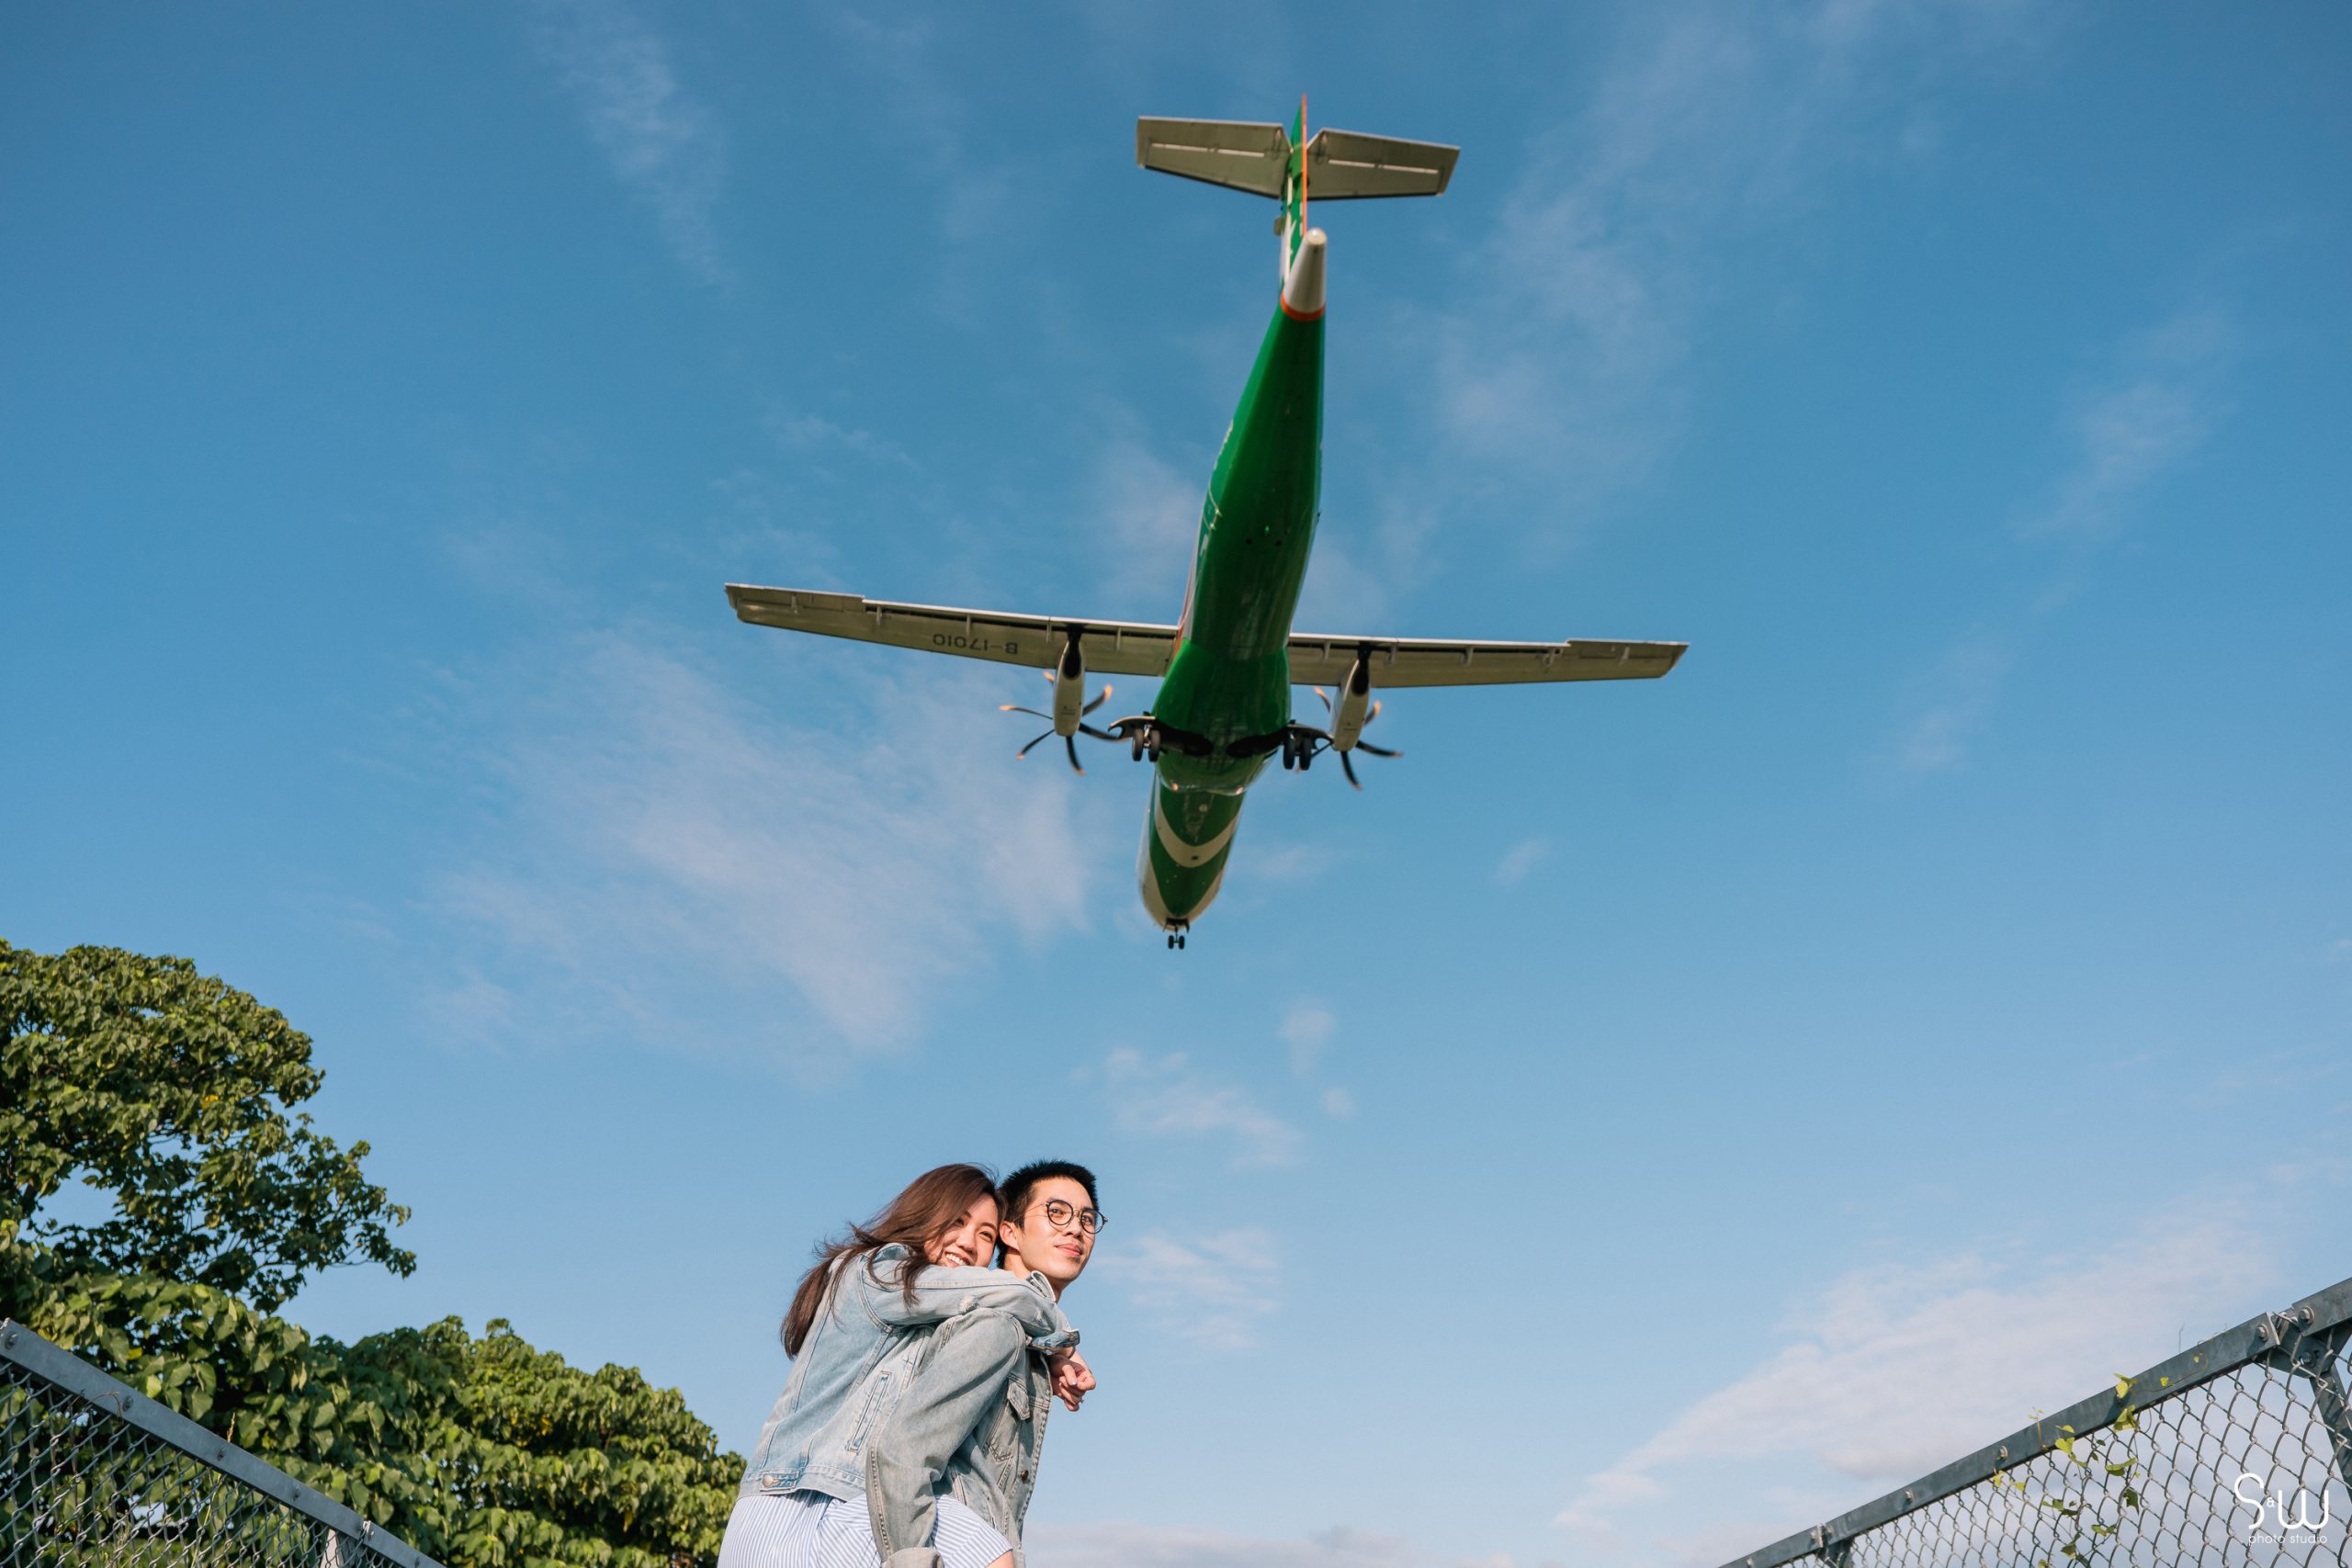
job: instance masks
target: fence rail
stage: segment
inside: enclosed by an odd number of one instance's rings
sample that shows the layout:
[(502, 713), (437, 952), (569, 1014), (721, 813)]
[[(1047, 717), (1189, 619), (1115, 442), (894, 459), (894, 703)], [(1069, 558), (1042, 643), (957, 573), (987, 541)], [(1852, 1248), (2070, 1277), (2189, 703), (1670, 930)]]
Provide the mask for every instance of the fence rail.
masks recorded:
[(0, 1318), (0, 1568), (439, 1568), (439, 1564), (353, 1512), (14, 1322)]
[(2352, 1279), (2272, 1314), (2264, 1314), (1863, 1506), (1725, 1564), (1724, 1568), (1782, 1568), (1812, 1559), (1827, 1568), (2090, 1568), (2098, 1565), (2223, 1568), (2235, 1564), (2352, 1564), (2346, 1529), (2352, 1514), (2352, 1386), (2347, 1386), (2347, 1345), (2352, 1342)]

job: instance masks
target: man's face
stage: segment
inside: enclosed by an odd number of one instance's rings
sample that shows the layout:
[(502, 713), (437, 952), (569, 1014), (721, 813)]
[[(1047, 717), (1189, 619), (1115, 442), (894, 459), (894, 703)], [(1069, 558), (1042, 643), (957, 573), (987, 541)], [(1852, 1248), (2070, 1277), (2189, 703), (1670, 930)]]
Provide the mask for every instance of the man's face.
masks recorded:
[(1018, 1252), (1023, 1268), (1041, 1271), (1060, 1290), (1075, 1280), (1087, 1264), (1096, 1237), (1083, 1219), (1092, 1217), (1093, 1204), (1082, 1184), (1068, 1177), (1050, 1177), (1037, 1183), (1030, 1191), (1024, 1214), (1005, 1216), (1001, 1235), (1007, 1247)]

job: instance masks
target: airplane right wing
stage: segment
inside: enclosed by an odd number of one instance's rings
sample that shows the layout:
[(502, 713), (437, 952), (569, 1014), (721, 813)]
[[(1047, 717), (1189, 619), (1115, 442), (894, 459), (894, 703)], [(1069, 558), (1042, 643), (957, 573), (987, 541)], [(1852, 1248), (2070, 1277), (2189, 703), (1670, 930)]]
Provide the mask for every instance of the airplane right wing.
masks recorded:
[(1370, 656), (1372, 684), (1375, 689), (1653, 678), (1669, 671), (1689, 645), (1683, 643), (1581, 639), (1553, 643), (1509, 642), (1294, 635), (1289, 641), (1290, 677), (1294, 684), (1337, 684), (1345, 681), (1360, 653)]

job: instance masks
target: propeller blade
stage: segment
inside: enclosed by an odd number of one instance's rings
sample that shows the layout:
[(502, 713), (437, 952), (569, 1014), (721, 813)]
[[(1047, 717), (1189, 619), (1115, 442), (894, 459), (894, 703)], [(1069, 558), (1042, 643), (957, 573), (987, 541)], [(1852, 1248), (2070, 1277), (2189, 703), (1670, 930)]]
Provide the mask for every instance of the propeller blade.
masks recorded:
[(1311, 688), (1326, 708), (1327, 713), (1333, 711), (1331, 701), (1324, 689), (1318, 686)]
[(1001, 711), (1023, 714), (1051, 720), (1054, 716), (1040, 711), (1014, 705), (1001, 705)]
[(1081, 709), (1081, 716), (1091, 714), (1103, 705), (1113, 694), (1113, 688), (1106, 684), (1099, 695)]
[(1383, 705), (1382, 701), (1375, 699), (1372, 704), (1366, 715), (1364, 722), (1367, 726), (1379, 716)]
[(1363, 787), (1353, 771), (1348, 752), (1342, 751), (1340, 755), (1343, 773), (1351, 787), (1361, 792)]
[(1078, 758), (1073, 737), (1064, 737), (1070, 764), (1075, 772), (1082, 775), (1085, 772)]
[(1122, 736), (1100, 729), (1081, 723), (1078, 732), (1098, 739), (1115, 742), (1121, 739)]
[(1056, 733), (1050, 729), (1037, 736), (1021, 749), (1016, 754), (1017, 759), (1023, 759), (1035, 745)]
[(1363, 750), (1372, 755), (1384, 758), (1394, 758), (1401, 756), (1401, 751), (1369, 744), (1359, 740), (1354, 749)]

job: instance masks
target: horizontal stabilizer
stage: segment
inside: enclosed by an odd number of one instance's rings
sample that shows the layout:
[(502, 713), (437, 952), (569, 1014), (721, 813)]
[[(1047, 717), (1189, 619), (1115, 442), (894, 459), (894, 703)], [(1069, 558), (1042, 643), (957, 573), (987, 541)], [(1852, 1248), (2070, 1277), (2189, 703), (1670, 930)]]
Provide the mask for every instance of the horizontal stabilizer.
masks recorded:
[[(1279, 124), (1143, 117), (1137, 120), (1136, 158), (1140, 166), (1281, 200), (1293, 148), (1290, 131)], [(1459, 147), (1326, 129), (1316, 133), (1306, 143), (1306, 192), (1313, 199), (1349, 199), (1440, 195), (1445, 190), (1460, 153)]]
[(1325, 200), (1440, 195), (1445, 190), (1461, 150), (1457, 147), (1325, 129), (1316, 133), (1307, 146), (1307, 189), (1313, 199)]
[(1145, 117), (1137, 120), (1136, 158), (1142, 167), (1280, 199), (1282, 195), (1292, 148), (1289, 134), (1282, 125), (1267, 123), (1195, 120)]

